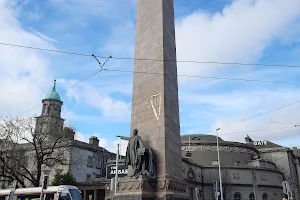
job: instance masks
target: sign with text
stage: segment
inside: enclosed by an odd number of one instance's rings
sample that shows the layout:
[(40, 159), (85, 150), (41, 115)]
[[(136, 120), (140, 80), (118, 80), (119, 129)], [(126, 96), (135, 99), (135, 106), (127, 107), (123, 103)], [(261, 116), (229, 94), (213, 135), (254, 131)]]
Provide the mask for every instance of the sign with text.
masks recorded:
[[(113, 179), (111, 178), (115, 177), (116, 171), (116, 166), (114, 165), (108, 165), (106, 168), (106, 179)], [(128, 172), (128, 170), (126, 166), (127, 165), (121, 164), (119, 164), (118, 167), (118, 177), (123, 177), (127, 176)]]
[(268, 142), (266, 141), (254, 141), (253, 144), (255, 146), (264, 146), (268, 144)]

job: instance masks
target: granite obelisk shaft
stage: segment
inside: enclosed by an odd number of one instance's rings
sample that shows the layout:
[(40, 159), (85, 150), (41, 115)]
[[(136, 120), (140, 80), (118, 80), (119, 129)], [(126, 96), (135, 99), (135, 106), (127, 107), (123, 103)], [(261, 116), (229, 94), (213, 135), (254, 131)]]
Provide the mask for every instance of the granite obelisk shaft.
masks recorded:
[(158, 174), (158, 181), (167, 179), (181, 182), (183, 180), (182, 173), (181, 140), (180, 135), (179, 114), (178, 91), (176, 52), (174, 14), (174, 4), (173, 0), (138, 0), (136, 31), (135, 55), (133, 87), (131, 127), (131, 133), (134, 128), (139, 129), (139, 134), (146, 143), (155, 151), (156, 155)]

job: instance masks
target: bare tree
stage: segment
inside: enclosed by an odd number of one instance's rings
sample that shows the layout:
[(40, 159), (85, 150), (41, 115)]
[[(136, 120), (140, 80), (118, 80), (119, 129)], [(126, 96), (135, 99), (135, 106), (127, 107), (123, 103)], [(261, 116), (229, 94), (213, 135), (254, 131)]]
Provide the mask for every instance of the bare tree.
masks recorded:
[[(60, 125), (52, 122), (50, 125), (46, 120), (45, 123), (40, 123), (36, 124), (36, 119), (33, 117), (26, 118), (14, 117), (5, 117), (1, 119), (0, 126), (0, 167), (1, 165), (0, 175), (6, 179), (15, 180), (23, 187), (26, 187), (26, 182), (28, 182), (37, 188), (40, 183), (42, 172), (45, 167), (51, 168), (57, 164), (64, 165), (69, 165), (66, 153), (66, 148), (64, 148), (62, 144), (64, 136), (62, 128)], [(47, 127), (43, 126), (48, 123)]]

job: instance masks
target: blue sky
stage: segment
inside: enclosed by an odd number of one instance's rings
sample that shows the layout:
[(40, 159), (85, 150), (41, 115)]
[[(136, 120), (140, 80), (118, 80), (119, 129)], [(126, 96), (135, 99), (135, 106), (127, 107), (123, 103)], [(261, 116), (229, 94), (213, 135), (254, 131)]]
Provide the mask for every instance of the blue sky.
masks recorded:
[[(175, 0), (176, 35), (178, 60), (186, 60), (300, 65), (300, 0)], [(0, 0), (0, 42), (105, 56), (122, 57), (134, 57), (134, 47), (136, 0), (44, 0)], [(295, 101), (300, 100), (299, 84), (275, 84), (180, 77), (179, 83), (181, 134), (203, 133)], [(0, 96), (0, 115), (29, 115), (40, 114), (42, 108), (38, 107), (26, 113), (26, 111), (39, 104), (51, 87), (54, 79), (57, 79), (57, 91), (61, 92), (82, 79), (99, 70), (99, 66), (93, 58), (2, 46), (0, 48), (0, 85), (2, 89)], [(117, 142), (116, 135), (129, 135), (132, 83), (132, 73), (101, 72), (64, 93), (60, 93), (63, 103), (63, 116), (67, 123), (75, 127), (80, 139), (86, 141), (92, 135), (99, 136), (100, 144), (112, 150)], [(299, 68), (204, 64), (178, 63), (178, 74), (284, 81), (300, 82)], [(225, 140), (242, 141), (246, 135), (245, 131), (290, 127), (300, 122), (300, 104), (296, 104), (275, 112), (222, 129), (220, 133)], [(256, 140), (268, 140), (289, 146), (299, 146), (300, 128), (288, 128), (269, 131), (247, 133)], [(110, 59), (105, 68), (133, 70), (133, 61)], [(239, 134), (228, 134), (226, 133), (244, 132)]]

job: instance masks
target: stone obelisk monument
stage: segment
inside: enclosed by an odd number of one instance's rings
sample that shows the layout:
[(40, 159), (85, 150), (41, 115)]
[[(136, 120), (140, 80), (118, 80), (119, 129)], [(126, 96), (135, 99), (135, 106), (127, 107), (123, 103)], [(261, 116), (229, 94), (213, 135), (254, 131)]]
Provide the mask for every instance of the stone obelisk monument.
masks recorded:
[(131, 133), (137, 133), (133, 129), (138, 129), (138, 134), (147, 146), (152, 149), (155, 159), (156, 175), (155, 184), (149, 183), (143, 174), (137, 178), (130, 177), (119, 179), (117, 192), (112, 199), (135, 199), (139, 200), (146, 199), (172, 199), (176, 200), (189, 198), (186, 192), (186, 186), (183, 177), (182, 167), (181, 144), (179, 117), (178, 88), (177, 71), (174, 16), (174, 4), (173, 0), (137, 0), (136, 40), (133, 85), (131, 127)]
[(174, 13), (174, 4), (173, 0), (137, 0), (136, 36), (134, 72), (133, 83), (132, 111), (131, 122), (131, 134), (133, 129), (138, 129), (140, 135), (147, 145), (153, 149), (156, 157), (157, 175), (156, 196), (159, 198), (186, 199), (185, 187), (183, 178), (182, 167), (181, 144), (179, 116), (178, 89), (175, 36)]

